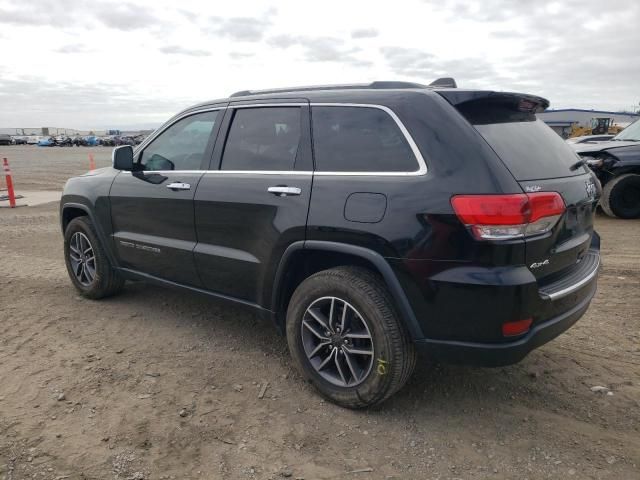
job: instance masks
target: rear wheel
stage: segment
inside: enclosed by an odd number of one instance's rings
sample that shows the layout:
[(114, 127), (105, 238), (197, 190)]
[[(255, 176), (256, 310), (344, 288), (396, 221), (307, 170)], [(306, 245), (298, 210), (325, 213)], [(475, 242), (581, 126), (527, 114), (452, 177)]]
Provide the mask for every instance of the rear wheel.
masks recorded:
[(113, 268), (96, 235), (92, 224), (88, 217), (81, 216), (70, 221), (65, 231), (64, 240), (64, 250), (66, 267), (71, 281), (80, 294), (87, 298), (98, 299), (112, 295), (121, 290), (124, 284), (124, 280)]
[(602, 208), (607, 215), (625, 219), (640, 218), (640, 175), (631, 173), (632, 174), (624, 174), (613, 178), (604, 185), (601, 203)]
[(292, 296), (287, 313), (287, 340), (293, 360), (301, 374), (318, 389), (320, 393), (339, 405), (350, 408), (363, 408), (375, 405), (387, 399), (401, 388), (409, 378), (415, 366), (415, 352), (413, 344), (397, 315), (386, 287), (379, 277), (366, 269), (354, 267), (339, 267), (314, 274), (301, 283)]

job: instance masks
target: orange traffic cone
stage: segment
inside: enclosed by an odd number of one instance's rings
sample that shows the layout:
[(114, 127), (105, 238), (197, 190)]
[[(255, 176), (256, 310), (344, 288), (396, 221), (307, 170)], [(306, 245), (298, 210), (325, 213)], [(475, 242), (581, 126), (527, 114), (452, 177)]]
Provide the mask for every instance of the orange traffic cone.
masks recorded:
[(94, 157), (92, 153), (89, 153), (89, 169), (90, 171), (94, 171), (96, 168)]
[(6, 181), (9, 199), (10, 208), (16, 208), (16, 203), (15, 194), (13, 185), (11, 173), (8, 162), (7, 158), (3, 158), (3, 167), (5, 174)]

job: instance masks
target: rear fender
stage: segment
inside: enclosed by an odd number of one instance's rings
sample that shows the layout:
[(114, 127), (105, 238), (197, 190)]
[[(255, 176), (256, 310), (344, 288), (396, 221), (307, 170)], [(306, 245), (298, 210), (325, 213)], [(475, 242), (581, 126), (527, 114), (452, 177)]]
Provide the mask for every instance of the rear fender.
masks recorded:
[[(282, 297), (284, 285), (284, 276), (290, 266), (290, 260), (295, 253), (302, 249), (308, 251), (320, 251), (341, 253), (357, 257), (374, 267), (383, 279), (393, 299), (398, 312), (412, 339), (416, 340), (424, 337), (422, 330), (411, 307), (408, 299), (400, 283), (388, 262), (379, 253), (363, 247), (335, 242), (311, 240), (295, 242), (287, 248), (277, 268), (272, 295), (272, 301), (271, 305), (273, 310), (278, 310)], [(281, 319), (276, 321), (281, 324)], [(283, 324), (278, 326), (282, 328)]]

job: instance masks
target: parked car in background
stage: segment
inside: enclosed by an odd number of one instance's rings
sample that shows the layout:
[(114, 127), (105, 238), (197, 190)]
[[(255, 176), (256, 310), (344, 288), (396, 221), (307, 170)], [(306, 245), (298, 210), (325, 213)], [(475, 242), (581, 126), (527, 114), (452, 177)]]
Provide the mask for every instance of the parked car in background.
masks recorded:
[(603, 186), (603, 193), (600, 203), (603, 211), (608, 215), (625, 219), (640, 218), (640, 120), (638, 120), (607, 142), (573, 144), (572, 146), (581, 159), (585, 161), (594, 172)]
[(548, 101), (537, 96), (492, 91), (458, 90), (451, 79), (426, 86), (401, 82), (375, 82), (369, 85), (333, 86), (238, 93), (226, 99), (196, 105), (176, 115), (136, 148), (121, 145), (113, 151), (113, 166), (68, 180), (59, 205), (65, 258), (70, 280), (83, 297), (97, 299), (118, 293), (126, 279), (144, 280), (202, 293), (249, 308), (272, 321), (286, 335), (293, 362), (303, 376), (330, 400), (345, 407), (360, 408), (380, 403), (400, 389), (412, 374), (418, 349), (442, 361), (491, 366), (511, 364), (568, 329), (585, 313), (596, 290), (600, 245), (592, 223), (601, 188), (589, 168), (578, 164), (571, 148), (535, 115), (548, 106)]
[(87, 146), (95, 146), (99, 145), (99, 138), (93, 135), (91, 135), (84, 137)]
[(27, 144), (27, 137), (23, 136), (13, 136), (12, 139), (14, 144), (17, 145), (22, 145)]
[(592, 143), (606, 141), (610, 140), (615, 136), (611, 134), (604, 134), (602, 135), (588, 135), (570, 138), (565, 141), (570, 144)]
[(139, 145), (140, 144), (144, 141), (147, 136), (148, 135), (137, 135), (133, 137), (135, 145)]
[(45, 138), (41, 138), (38, 142), (37, 145), (43, 147), (51, 147), (56, 146), (55, 138), (51, 137), (43, 137)]
[(13, 142), (11, 136), (8, 134), (0, 134), (0, 145), (11, 145)]
[(72, 144), (79, 147), (82, 146), (87, 146), (87, 142), (85, 138), (81, 136), (76, 136), (72, 138)]

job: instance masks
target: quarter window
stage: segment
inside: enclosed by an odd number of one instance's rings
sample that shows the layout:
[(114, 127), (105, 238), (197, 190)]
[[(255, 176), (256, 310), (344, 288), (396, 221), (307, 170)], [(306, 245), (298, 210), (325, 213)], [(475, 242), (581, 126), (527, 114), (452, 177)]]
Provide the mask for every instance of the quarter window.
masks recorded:
[(166, 170), (198, 170), (202, 168), (203, 157), (211, 136), (219, 111), (210, 111), (189, 116), (178, 121), (165, 130), (144, 149), (140, 159), (140, 164), (143, 170), (149, 171)]
[(244, 108), (236, 110), (226, 143), (222, 161), (222, 170), (286, 171), (293, 170), (300, 141), (301, 108), (296, 107), (264, 107), (260, 108)]
[(383, 110), (373, 107), (323, 106), (312, 108), (313, 138), (316, 166), (316, 171), (335, 172), (412, 172), (418, 170), (419, 165), (404, 135), (392, 117)]

